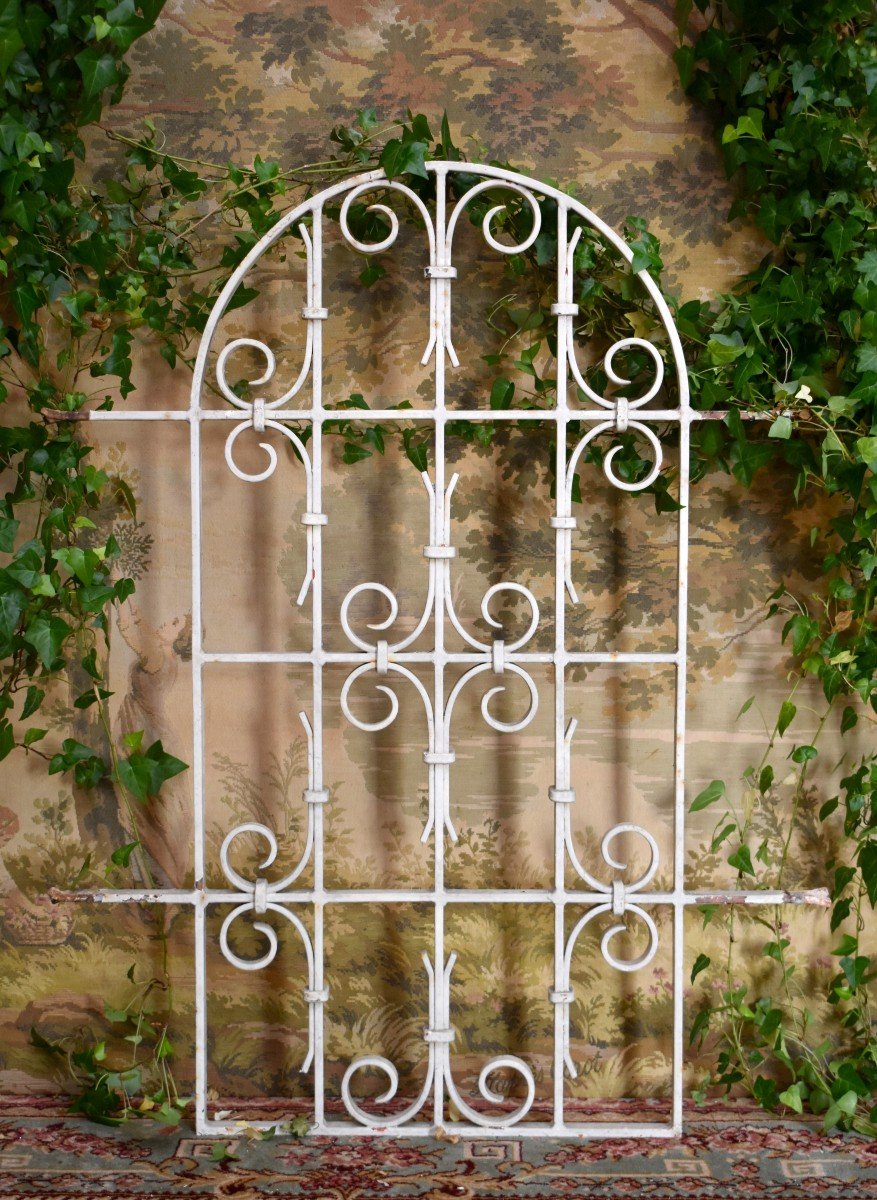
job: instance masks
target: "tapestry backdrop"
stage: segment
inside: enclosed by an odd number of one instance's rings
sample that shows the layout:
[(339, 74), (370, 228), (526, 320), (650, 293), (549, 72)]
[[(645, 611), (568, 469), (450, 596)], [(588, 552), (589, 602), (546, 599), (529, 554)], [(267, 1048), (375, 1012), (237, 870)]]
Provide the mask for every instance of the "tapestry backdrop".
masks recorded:
[[(171, 0), (154, 33), (135, 45), (126, 102), (105, 117), (111, 127), (134, 132), (151, 115), (175, 152), (221, 163), (275, 157), (285, 165), (325, 159), (327, 130), (370, 104), (386, 119), (412, 108), (436, 119), (447, 109), (455, 139), (473, 158), (497, 157), (566, 186), (613, 226), (642, 214), (662, 241), (669, 287), (685, 297), (711, 297), (764, 253), (753, 230), (724, 218), (731, 199), (709, 128), (678, 90), (671, 54), (675, 44), (671, 0), (419, 3)], [(0, 950), (0, 1091), (52, 1093), (67, 1086), (62, 1069), (27, 1044), (32, 1024), (48, 1035), (104, 1026), (103, 1004), (125, 1005), (130, 965), (162, 972), (159, 921), (170, 925), (176, 1071), (184, 1088), (192, 1078), (191, 914), (50, 904), (43, 893), (69, 884), (89, 849), (98, 864), (131, 833), (113, 790), (84, 792), (17, 757), (6, 761), (0, 821), (3, 946)], [(764, 623), (765, 597), (779, 581), (816, 591), (819, 572), (807, 549), (814, 513), (790, 507), (784, 480), (762, 477), (749, 492), (718, 475), (696, 486), (692, 497), (689, 796), (720, 776), (740, 801), (739, 776), (758, 759), (786, 688), (776, 626)], [(191, 762), (188, 445), (186, 425), (92, 426), (97, 465), (125, 474), (137, 495), (137, 519), (108, 505), (100, 514), (101, 536), (112, 529), (137, 588), (112, 631), (113, 732), (140, 730)], [(304, 648), (309, 626), (294, 604), (304, 563), (303, 474), (291, 453), (269, 481), (253, 486), (234, 479), (223, 462), (222, 430), (205, 435), (205, 647), (232, 650)], [(296, 713), (309, 704), (308, 677), (285, 666), (221, 666), (207, 672), (207, 785), (211, 883), (221, 882), (217, 851), (227, 830), (244, 819), (270, 824), (281, 840), (280, 871), (302, 851), (306, 744)], [(580, 721), (573, 752), (575, 842), (581, 859), (594, 862), (602, 832), (620, 821), (638, 821), (654, 832), (665, 864), (672, 860), (672, 671), (640, 667), (583, 669), (571, 679), (567, 710)], [(534, 674), (543, 704), (524, 734), (507, 738), (482, 724), (477, 687), (458, 709), (454, 785), (458, 841), (447, 858), (450, 886), (550, 887), (553, 726), (549, 675)], [(378, 735), (355, 730), (339, 714), (340, 672), (327, 683), (328, 886), (426, 886), (432, 871), (431, 849), (419, 842), (425, 808), (422, 713), (405, 694), (398, 722)], [(460, 955), (454, 978), (455, 1072), (463, 1092), (491, 1054), (520, 1053), (534, 1068), (541, 1098), (550, 1094), (551, 913), (504, 906), (454, 909), (447, 944)], [(570, 636), (582, 649), (669, 649), (673, 638), (675, 518), (655, 515), (652, 497), (617, 494), (595, 467), (584, 473), (573, 569), (580, 602), (570, 613)], [(426, 982), (419, 956), (431, 936), (428, 910), (356, 906), (327, 915), (329, 1090), (354, 1055), (384, 1054), (397, 1064), (409, 1090), (421, 1071)], [(509, 434), (480, 449), (454, 446), (457, 608), (470, 628), (485, 630), (478, 604), (488, 585), (514, 577), (550, 606), (553, 543), (547, 435)], [(393, 441), (385, 455), (347, 466), (335, 452), (327, 468), (327, 642), (342, 649), (339, 604), (352, 585), (374, 579), (397, 592), (402, 630), (422, 611), (427, 511), (420, 477)], [(334, 319), (327, 324), (326, 397), (337, 401), (360, 392), (373, 404), (429, 403), (430, 378), (418, 365), (424, 331), (421, 245), (410, 226), (382, 262), (388, 274), (368, 292), (356, 282), (363, 260), (336, 238), (326, 250)], [(671, 962), (665, 921), (661, 949), (648, 967), (626, 976), (607, 969), (594, 940), (580, 946), (573, 968), (572, 1050), (581, 1072), (569, 1093), (583, 1098), (668, 1096)], [(270, 969), (243, 975), (214, 953), (209, 961), (212, 1083), (218, 1095), (306, 1096), (304, 966), (300, 946), (290, 938)], [(461, 368), (452, 381), (453, 401), (482, 405), (491, 377), (480, 356), (496, 347), (482, 314), (506, 285), (485, 242), (467, 231), (471, 283), (454, 294)], [(233, 322), (233, 332), (265, 335), (277, 348), (281, 381), (301, 360), (303, 267), (293, 253), (264, 267), (261, 298)], [(165, 785), (160, 802), (141, 815), (141, 837), (163, 883), (191, 885), (191, 798), (188, 772)], [(823, 885), (829, 848), (814, 815), (833, 783), (821, 780), (791, 851), (786, 887)], [(799, 989), (834, 971), (825, 913), (788, 915)], [(687, 849), (688, 887), (733, 887), (734, 872), (710, 848), (714, 809), (691, 818)], [(185, 407), (190, 376), (143, 352), (134, 407)], [(756, 929), (743, 925), (735, 949), (737, 975), (770, 993), (779, 980)], [(53, 736), (96, 737), (89, 714), (72, 710), (73, 692), (52, 697)], [(789, 823), (782, 788), (767, 797), (755, 829), (777, 855)], [(689, 953), (724, 954), (722, 935), (691, 913)], [(818, 719), (819, 696), (798, 694), (800, 742)], [(356, 701), (363, 716), (384, 712), (385, 699), (362, 687)], [(262, 469), (256, 438), (238, 442), (241, 467)], [(689, 1010), (713, 983), (707, 971), (690, 991)], [(98, 135), (94, 150), (108, 172), (116, 162)], [(381, 619), (387, 611), (361, 605), (355, 621)], [(535, 648), (551, 645), (553, 631), (543, 621)], [(502, 702), (512, 714), (523, 702), (513, 688)], [(513, 606), (501, 615), (513, 625), (525, 615)], [(691, 1053), (691, 1081), (703, 1073)]]

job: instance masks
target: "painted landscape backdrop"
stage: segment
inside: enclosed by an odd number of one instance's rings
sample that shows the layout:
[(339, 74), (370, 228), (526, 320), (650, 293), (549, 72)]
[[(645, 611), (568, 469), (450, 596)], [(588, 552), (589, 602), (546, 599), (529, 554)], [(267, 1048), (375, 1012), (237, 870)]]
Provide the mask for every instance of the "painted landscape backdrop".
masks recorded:
[[(327, 130), (368, 104), (388, 118), (409, 108), (448, 119), (471, 158), (502, 158), (539, 177), (577, 185), (579, 197), (613, 226), (642, 214), (662, 242), (669, 288), (686, 297), (708, 297), (727, 286), (765, 251), (753, 229), (725, 220), (731, 196), (708, 125), (679, 92), (671, 56), (675, 43), (671, 0), (550, 0), (537, 4), (365, 0), (265, 5), (254, 0), (171, 0), (153, 33), (136, 45), (126, 101), (105, 119), (132, 134), (151, 115), (175, 152), (221, 163), (274, 157), (286, 164), (325, 158)], [(37, 762), (7, 759), (0, 808), (0, 1091), (51, 1094), (70, 1085), (58, 1064), (28, 1044), (32, 1024), (48, 1036), (107, 1027), (103, 1006), (127, 1003), (129, 966), (161, 971), (160, 921), (169, 922), (177, 1075), (184, 1090), (192, 1080), (192, 918), (188, 912), (50, 904), (47, 889), (68, 886), (89, 850), (97, 863), (131, 835), (113, 790), (81, 792)], [(718, 475), (699, 484), (692, 497), (688, 774), (691, 796), (719, 776), (739, 798), (741, 773), (758, 758), (787, 687), (777, 628), (763, 621), (766, 596), (780, 581), (816, 591), (820, 572), (807, 547), (814, 513), (790, 507), (784, 480), (763, 476), (748, 492)], [(90, 427), (97, 464), (128, 478), (137, 498), (137, 518), (108, 505), (99, 515), (99, 535), (114, 531), (137, 589), (112, 631), (113, 732), (140, 730), (191, 762), (191, 621), (187, 427), (182, 424)], [(235, 480), (223, 461), (221, 430), (205, 434), (205, 636), (208, 650), (288, 649), (309, 646), (308, 618), (294, 606), (304, 564), (304, 474), (290, 453), (270, 481), (254, 486)], [(552, 876), (553, 719), (550, 676), (534, 672), (541, 710), (522, 735), (499, 735), (482, 724), (478, 686), (462, 695), (455, 720), (454, 818), (461, 837), (447, 857), (452, 886), (550, 887)], [(652, 832), (663, 856), (658, 881), (668, 884), (672, 842), (672, 670), (602, 667), (572, 674), (567, 709), (580, 723), (573, 746), (574, 828), (579, 857), (597, 869), (601, 835), (619, 821), (638, 821)], [(425, 813), (424, 716), (411, 686), (399, 683), (400, 719), (382, 734), (352, 729), (337, 706), (343, 674), (327, 673), (327, 885), (425, 886), (433, 852), (419, 842)], [(255, 819), (275, 828), (282, 847), (277, 870), (296, 861), (303, 845), (306, 742), (296, 713), (309, 705), (309, 676), (283, 666), (211, 667), (206, 691), (209, 882), (220, 883), (218, 847), (233, 824)], [(491, 1054), (520, 1053), (534, 1068), (541, 1098), (550, 1095), (551, 910), (500, 905), (451, 912), (447, 947), (458, 952), (452, 995), (455, 1073), (464, 1095)], [(455, 601), (468, 627), (486, 631), (478, 607), (488, 585), (511, 578), (530, 586), (544, 610), (535, 646), (552, 645), (553, 540), (547, 436), (512, 433), (481, 449), (449, 446), (460, 481), (454, 497)], [(406, 1095), (421, 1076), (427, 991), (419, 952), (431, 943), (427, 909), (359, 906), (329, 910), (327, 929), (329, 1091), (353, 1056), (381, 1052), (399, 1065)], [(584, 474), (573, 570), (580, 604), (567, 610), (570, 647), (666, 650), (674, 640), (675, 518), (655, 515), (652, 497), (621, 495), (594, 468)], [(423, 243), (410, 225), (382, 261), (388, 274), (368, 292), (356, 282), (363, 262), (336, 238), (327, 249), (326, 398), (337, 401), (359, 392), (372, 404), (429, 403), (430, 374), (418, 365), (426, 329)], [(352, 585), (374, 579), (397, 592), (401, 631), (419, 617), (425, 593), (426, 504), (421, 479), (394, 442), (384, 456), (345, 466), (337, 445), (327, 466), (326, 617), (329, 646), (345, 646), (338, 609)], [(569, 1093), (586, 1099), (668, 1095), (671, 1006), (669, 921), (659, 917), (661, 948), (648, 968), (619, 976), (598, 955), (598, 933), (582, 941), (573, 966), (572, 1046), (581, 1073)], [(281, 954), (266, 972), (241, 974), (213, 952), (209, 964), (212, 1085), (221, 1096), (307, 1096), (302, 948), (283, 933)], [(483, 310), (506, 286), (486, 243), (467, 228), (460, 251), (472, 268), (455, 286), (454, 319), (462, 365), (451, 382), (452, 401), (485, 405), (492, 377), (480, 356), (496, 347)], [(302, 342), (302, 265), (267, 266), (261, 298), (233, 324), (278, 346), (281, 383), (298, 367)], [(181, 774), (142, 818), (141, 837), (164, 884), (192, 883), (191, 777)], [(841, 772), (816, 779), (784, 880), (788, 887), (823, 886), (830, 849), (815, 816)], [(825, 912), (788, 914), (797, 972), (792, 985), (805, 991), (834, 972)], [(144, 350), (138, 364), (139, 390), (121, 405), (185, 407), (190, 376)], [(713, 809), (691, 819), (687, 842), (688, 886), (733, 886), (734, 872), (710, 849)], [(776, 964), (759, 954), (764, 938), (750, 925), (735, 945), (737, 975), (768, 994), (779, 986)], [(782, 754), (755, 831), (777, 853), (790, 817)], [(69, 693), (52, 697), (53, 737), (97, 735)], [(721, 933), (690, 914), (689, 956), (725, 954)], [(820, 697), (799, 693), (799, 742), (816, 722)], [(386, 711), (366, 679), (354, 694), (362, 715)], [(708, 970), (689, 991), (689, 1012), (716, 981)], [(241, 443), (240, 465), (260, 469), (259, 447)], [(114, 170), (113, 148), (95, 140), (102, 171)], [(504, 712), (518, 713), (524, 697), (510, 688)], [(362, 604), (356, 626), (386, 613)], [(519, 628), (524, 609), (508, 608), (509, 629)], [(631, 840), (632, 868), (646, 861)], [(689, 1080), (703, 1073), (692, 1051)]]

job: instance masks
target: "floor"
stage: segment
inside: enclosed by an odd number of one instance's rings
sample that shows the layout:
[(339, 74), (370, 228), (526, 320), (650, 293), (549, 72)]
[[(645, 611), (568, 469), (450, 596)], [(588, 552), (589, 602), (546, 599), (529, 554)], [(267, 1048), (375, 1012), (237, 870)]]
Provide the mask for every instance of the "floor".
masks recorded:
[(68, 1116), (57, 1100), (11, 1097), (0, 1103), (0, 1195), (9, 1200), (70, 1200), (108, 1196), (118, 1200), (176, 1197), (252, 1200), (266, 1196), (309, 1197), (318, 1200), (408, 1200), (444, 1200), (448, 1197), (553, 1200), (612, 1197), (654, 1200), (677, 1197), (723, 1200), (877, 1198), (877, 1142), (851, 1136), (822, 1134), (818, 1123), (772, 1119), (747, 1104), (716, 1103), (687, 1112), (685, 1137), (667, 1142), (621, 1141), (579, 1144), (527, 1141), (513, 1137), (485, 1142), (463, 1140), (256, 1140), (245, 1135), (223, 1144), (230, 1156), (215, 1161), (214, 1141), (197, 1138), (185, 1126), (171, 1132), (144, 1122), (114, 1130)]

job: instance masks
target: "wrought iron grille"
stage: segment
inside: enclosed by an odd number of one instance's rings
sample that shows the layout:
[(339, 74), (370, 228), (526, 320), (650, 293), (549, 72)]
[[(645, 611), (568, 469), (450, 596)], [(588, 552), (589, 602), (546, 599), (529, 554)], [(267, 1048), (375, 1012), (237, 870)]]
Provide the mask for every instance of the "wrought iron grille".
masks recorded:
[[(493, 166), (430, 161), (426, 167), (435, 180), (435, 204), (430, 207), (406, 185), (374, 171), (328, 189), (291, 211), (254, 247), (228, 281), (208, 321), (198, 353), (188, 411), (93, 411), (89, 419), (113, 421), (186, 421), (190, 432), (192, 550), (194, 866), (193, 889), (113, 890), (78, 895), (82, 900), (190, 905), (195, 921), (196, 1043), (196, 1117), (198, 1133), (228, 1135), (239, 1125), (210, 1115), (208, 1100), (208, 912), (230, 906), (218, 936), (222, 953), (237, 969), (256, 972), (274, 961), (279, 935), (264, 918), (255, 922), (268, 947), (257, 959), (241, 958), (229, 943), (229, 930), (243, 914), (288, 922), (302, 940), (307, 966), (308, 1051), (302, 1069), (313, 1073), (312, 1134), (423, 1136), (439, 1129), (473, 1136), (570, 1137), (670, 1137), (682, 1130), (684, 909), (695, 904), (825, 903), (822, 893), (686, 891), (684, 878), (686, 667), (690, 425), (708, 415), (691, 410), (682, 347), (667, 303), (647, 271), (637, 272), (666, 331), (675, 404), (653, 404), (664, 392), (665, 359), (653, 343), (636, 336), (620, 340), (606, 353), (602, 368), (616, 391), (604, 397), (591, 386), (579, 362), (575, 342), (574, 255), (583, 227), (592, 227), (630, 264), (633, 252), (619, 236), (581, 203), (551, 186)], [(405, 410), (405, 421), (426, 423), (434, 433), (434, 471), (422, 475), (429, 520), (426, 603), (413, 631), (395, 641), (388, 635), (400, 609), (395, 594), (379, 582), (363, 582), (347, 593), (339, 616), (351, 649), (332, 653), (324, 645), (323, 545), (325, 424), (338, 416), (323, 398), (323, 325), (330, 315), (323, 283), (323, 239), (326, 204), (340, 202), (340, 229), (348, 244), (368, 255), (389, 249), (398, 237), (399, 218), (385, 202), (372, 203), (390, 225), (387, 237), (370, 245), (357, 240), (349, 225), (350, 205), (376, 191), (399, 195), (418, 212), (427, 240), (428, 335), (421, 363), (433, 365), (434, 399), (431, 408)], [(202, 638), (202, 428), (210, 420), (230, 423), (224, 458), (237, 478), (256, 484), (274, 474), (279, 458), (271, 442), (261, 442), (268, 464), (259, 474), (241, 470), (234, 457), (237, 440), (246, 431), (273, 431), (293, 444), (305, 474), (307, 562), (297, 602), (310, 613), (311, 649), (299, 652), (226, 652), (205, 650)], [(582, 652), (567, 644), (566, 605), (578, 601), (572, 579), (573, 485), (581, 456), (592, 441), (633, 430), (648, 444), (654, 462), (637, 483), (623, 478), (612, 467), (619, 445), (609, 448), (601, 461), (610, 484), (629, 492), (649, 486), (662, 468), (662, 448), (655, 427), (678, 427), (678, 566), (675, 598), (676, 648), (666, 652)], [(488, 625), (500, 629), (488, 606), (497, 592), (518, 592), (530, 610), (529, 627), (513, 641), (474, 637), (457, 616), (451, 584), (454, 565), (453, 496), (457, 475), (447, 475), (446, 428), (449, 422), (549, 421), (555, 424), (554, 650), (528, 649), (541, 619), (535, 595), (517, 581), (502, 582), (486, 590), (480, 610)], [(250, 821), (230, 829), (219, 853), (228, 888), (206, 886), (204, 676), (213, 663), (296, 663), (311, 673), (311, 709), (300, 716), (308, 747), (307, 837), (300, 861), (283, 879), (246, 878), (231, 864), (230, 847), (244, 833), (264, 839), (268, 852), (259, 870), (268, 870), (279, 851), (274, 830)], [(542, 201), (554, 202), (557, 214), (556, 333), (556, 405), (550, 409), (447, 408), (446, 371), (459, 365), (453, 338), (452, 297), (459, 280), (452, 247), (459, 222), (476, 195), (507, 192), (522, 198), (532, 212), (532, 229), (518, 246), (501, 242), (492, 230), (502, 199), (482, 219), (483, 237), (498, 254), (522, 253), (539, 237)], [(571, 832), (571, 760), (576, 721), (568, 712), (565, 675), (572, 666), (583, 664), (661, 664), (675, 671), (674, 806), (672, 887), (652, 891), (659, 858), (656, 838), (639, 824), (621, 823), (605, 831), (601, 856), (615, 876), (608, 884), (576, 853)], [(324, 671), (334, 663), (350, 667), (339, 701), (346, 719), (367, 733), (383, 730), (397, 718), (399, 699), (387, 681), (402, 678), (416, 690), (425, 712), (428, 810), (421, 841), (433, 843), (433, 879), (429, 888), (332, 890), (324, 884), (326, 780), (324, 757)], [(531, 723), (540, 699), (530, 672), (537, 663), (553, 671), (554, 781), (544, 801), (554, 827), (554, 884), (549, 890), (453, 889), (445, 881), (445, 846), (454, 840), (454, 708), (462, 690), (478, 675), (492, 677), (480, 709), (487, 726), (512, 736)], [(380, 1109), (395, 1098), (399, 1081), (396, 1065), (375, 1053), (349, 1062), (340, 1087), (346, 1120), (326, 1112), (324, 1017), (333, 995), (324, 952), (324, 916), (331, 905), (390, 903), (432, 906), (432, 953), (422, 955), (430, 992), (423, 1039), (426, 1072), (418, 1096), (403, 1108)], [(452, 1072), (454, 955), (446, 951), (445, 914), (450, 905), (507, 903), (553, 908), (553, 1066), (551, 1111), (541, 1120), (533, 1106), (536, 1089), (532, 1068), (518, 1056), (503, 1055), (485, 1063), (478, 1082), (485, 1109), (473, 1107), (459, 1091)], [(673, 971), (672, 1114), (669, 1122), (587, 1122), (569, 1118), (564, 1077), (577, 1075), (570, 1047), (573, 959), (583, 933), (598, 917), (612, 916), (598, 946), (609, 966), (630, 973), (652, 961), (660, 941), (653, 913), (663, 907), (671, 914)], [(219, 325), (238, 286), (267, 250), (294, 226), (304, 241), (307, 263), (306, 348), (298, 377), (278, 400), (243, 400), (226, 379), (228, 357), (245, 346), (265, 359), (264, 373), (250, 383), (256, 390), (275, 376), (276, 359), (267, 344), (252, 338), (233, 338), (218, 351), (214, 379), (230, 407), (218, 411), (202, 406), (202, 392)], [(390, 708), (381, 719), (365, 722), (351, 708), (350, 689), (363, 675), (373, 675)], [(648, 357), (654, 370), (651, 384), (640, 396), (630, 399), (615, 356), (631, 349)], [(353, 628), (350, 603), (366, 590), (382, 594), (391, 613), (365, 636)], [(518, 721), (502, 721), (491, 705), (510, 675), (524, 682), (529, 708)], [(622, 834), (641, 838), (650, 855), (647, 869), (631, 880), (615, 845)], [(385, 1074), (388, 1089), (365, 1107), (350, 1085), (364, 1067)], [(634, 959), (620, 958), (615, 936), (636, 922), (647, 936), (647, 947)], [(501, 1068), (518, 1076), (518, 1101), (511, 1111), (489, 1080)], [(399, 408), (346, 410), (349, 421), (398, 420)], [(461, 170), (471, 181), (452, 197), (447, 178)], [(288, 407), (308, 381), (311, 399), (308, 407)], [(574, 421), (587, 429), (569, 451), (568, 426)], [(314, 886), (299, 889), (296, 882), (310, 864)], [(414, 672), (416, 664), (432, 675), (430, 690)], [(414, 647), (431, 630), (429, 650)], [(448, 667), (462, 672), (449, 687)], [(568, 865), (579, 882), (567, 886)]]

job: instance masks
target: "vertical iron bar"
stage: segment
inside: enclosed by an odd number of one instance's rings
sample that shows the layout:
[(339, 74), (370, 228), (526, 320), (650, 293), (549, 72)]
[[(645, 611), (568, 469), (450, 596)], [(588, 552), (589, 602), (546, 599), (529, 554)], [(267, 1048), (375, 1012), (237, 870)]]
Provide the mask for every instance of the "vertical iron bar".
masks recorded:
[[(312, 672), (313, 710), (311, 716), (313, 731), (313, 787), (318, 791), (324, 788), (323, 751), (324, 722), (323, 717), (323, 578), (322, 569), (323, 525), (318, 523), (308, 528), (312, 539)], [(323, 513), (322, 461), (324, 412), (322, 389), (323, 320), (313, 320), (312, 397), (313, 418), (311, 455), (312, 463), (312, 504), (314, 513)], [(317, 991), (324, 989), (324, 922), (325, 904), (324, 881), (324, 804), (314, 804), (313, 809), (314, 833), (313, 857), (314, 867), (314, 986)], [(325, 1096), (325, 1065), (324, 1054), (325, 1004), (319, 1001), (314, 1007), (314, 1119), (319, 1126), (324, 1120)], [(312, 296), (308, 301), (318, 309), (322, 309), (323, 217), (322, 204), (314, 208), (312, 222)]]
[[(555, 787), (570, 788), (568, 750), (565, 734), (565, 633), (566, 577), (570, 534), (559, 523), (555, 531), (555, 660), (554, 664), (555, 730), (554, 747)], [(558, 312), (557, 319), (555, 433), (555, 510), (558, 516), (569, 515), (565, 482), (568, 408), (567, 383), (567, 341), (570, 317)], [(565, 938), (565, 830), (568, 813), (565, 805), (554, 803), (554, 885), (556, 896), (554, 908), (554, 990), (563, 988)], [(564, 1052), (564, 1032), (569, 1010), (565, 1005), (553, 1003), (553, 1101), (554, 1123), (559, 1126), (564, 1122), (565, 1057)], [(567, 272), (568, 206), (559, 203), (557, 219), (557, 300), (559, 304), (566, 300), (569, 287)]]
[[(449, 279), (440, 279), (435, 287), (437, 302), (435, 316), (435, 382), (434, 443), (435, 475), (430, 535), (432, 545), (445, 545), (449, 536), (445, 518), (445, 357), (445, 314), (449, 300), (450, 283)], [(450, 764), (436, 764), (436, 808), (433, 832), (434, 858), (434, 973), (438, 1012), (447, 1011), (445, 960), (445, 841), (447, 830), (445, 817), (450, 803)], [(440, 748), (449, 748), (444, 709), (445, 629), (445, 581), (448, 568), (447, 560), (439, 560), (435, 567), (436, 579), (434, 602), (434, 693), (433, 702), (436, 744)], [(435, 243), (440, 265), (449, 265), (446, 244), (446, 169), (436, 169), (436, 198)], [(433, 1121), (439, 1127), (444, 1120), (444, 1070), (435, 1069), (433, 1084)], [(430, 1044), (429, 1051), (437, 1065), (443, 1061), (434, 1044)]]
[(677, 1134), (682, 1130), (684, 999), (685, 848), (686, 809), (685, 780), (687, 665), (689, 510), (689, 451), (690, 429), (687, 390), (687, 378), (680, 379), (680, 399), (679, 494), (678, 536), (677, 661), (675, 672), (676, 697), (674, 727), (674, 851), (673, 966), (674, 988), (673, 1043), (673, 1127)]
[(197, 369), (193, 382), (189, 412), (190, 446), (192, 655), (193, 749), (192, 779), (193, 797), (194, 885), (198, 900), (194, 907), (195, 969), (195, 1109), (196, 1127), (202, 1128), (207, 1119), (207, 1032), (205, 862), (203, 658), (201, 525), (202, 505), (200, 374)]

